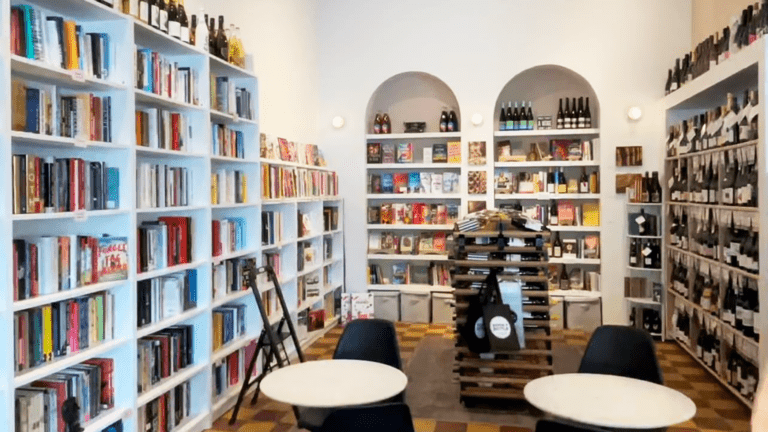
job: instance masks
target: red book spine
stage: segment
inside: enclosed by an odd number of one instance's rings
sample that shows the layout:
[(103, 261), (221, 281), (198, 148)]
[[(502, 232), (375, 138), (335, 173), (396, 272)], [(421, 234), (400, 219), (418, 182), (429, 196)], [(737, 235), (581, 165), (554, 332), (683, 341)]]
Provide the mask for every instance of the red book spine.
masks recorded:
[(220, 230), (220, 222), (215, 219), (212, 223), (212, 244), (213, 256), (217, 256), (221, 254)]
[(41, 160), (39, 157), (35, 157), (35, 209), (35, 213), (43, 213), (43, 201), (41, 197), (41, 175), (42, 173)]
[(172, 150), (179, 150), (179, 113), (171, 114), (172, 141)]
[(68, 344), (69, 352), (75, 352), (79, 351), (79, 340), (78, 336), (79, 330), (79, 304), (74, 301), (70, 301), (68, 305), (69, 316), (68, 329)]
[[(56, 392), (56, 403), (58, 412), (62, 412), (63, 404), (67, 397), (66, 383), (57, 381), (38, 381), (31, 384), (33, 387), (54, 389)], [(59, 432), (66, 432), (66, 427), (62, 414), (57, 416), (57, 426), (56, 430)]]
[(93, 284), (98, 283), (99, 276), (98, 273), (99, 249), (98, 248), (98, 239), (94, 237), (88, 237), (88, 246), (91, 250), (91, 283)]
[(37, 247), (34, 243), (30, 243), (29, 248), (29, 265), (30, 293), (31, 297), (37, 297), (39, 294), (38, 264), (38, 258)]
[(170, 376), (170, 366), (171, 362), (170, 353), (170, 337), (164, 337), (161, 341), (162, 366), (162, 377), (164, 378)]
[(159, 432), (169, 432), (167, 426), (167, 411), (166, 407), (167, 399), (167, 392), (160, 397), (158, 401), (159, 405), (158, 413), (159, 417), (159, 422), (158, 424), (159, 428)]
[(230, 355), (228, 359), (229, 365), (228, 370), (229, 368), (229, 378), (230, 386), (233, 386), (237, 384), (239, 380), (238, 374), (239, 370), (239, 355), (238, 357), (239, 352), (236, 351)]
[(69, 193), (70, 197), (69, 202), (69, 211), (73, 212), (77, 210), (77, 205), (76, 172), (76, 159), (68, 159), (67, 164), (69, 171)]
[(16, 9), (11, 9), (11, 27), (12, 49), (14, 55), (20, 55), (20, 49), (19, 26), (19, 11)]
[(79, 209), (85, 209), (85, 164), (82, 159), (78, 159), (78, 164), (79, 176), (78, 180), (79, 184), (78, 183), (79, 193)]

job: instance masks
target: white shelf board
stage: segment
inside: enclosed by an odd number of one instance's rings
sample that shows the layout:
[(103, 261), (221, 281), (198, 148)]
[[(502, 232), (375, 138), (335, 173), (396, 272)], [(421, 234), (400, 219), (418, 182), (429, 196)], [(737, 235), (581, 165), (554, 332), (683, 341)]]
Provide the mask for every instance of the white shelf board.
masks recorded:
[(210, 67), (211, 72), (218, 75), (224, 75), (237, 78), (251, 78), (255, 79), (256, 75), (252, 72), (223, 60), (209, 53)]
[(13, 311), (16, 312), (45, 305), (52, 303), (92, 294), (97, 292), (109, 290), (127, 283), (127, 279), (124, 280), (99, 283), (64, 291), (59, 291), (55, 293), (17, 301), (13, 303)]
[(344, 231), (341, 229), (337, 229), (335, 230), (329, 231), (325, 231), (323, 232), (323, 236), (328, 236), (338, 234)]
[(528, 161), (524, 162), (494, 162), (494, 168), (520, 168), (543, 167), (595, 167), (600, 165), (600, 161)]
[(13, 383), (15, 387), (20, 387), (58, 372), (69, 367), (76, 365), (83, 362), (88, 359), (101, 356), (110, 351), (128, 343), (129, 339), (124, 338), (104, 342), (81, 351), (61, 358), (34, 368), (25, 370), (14, 377)]
[(259, 248), (249, 248), (251, 249), (246, 249), (233, 252), (212, 257), (212, 261), (214, 265), (226, 260), (241, 257), (259, 252)]
[[(211, 360), (211, 365), (222, 359), (226, 357), (230, 354), (248, 345), (254, 339), (258, 338), (258, 335), (245, 335), (233, 340), (226, 344), (222, 346), (217, 350), (212, 353)], [(270, 319), (271, 322), (271, 316)]]
[(148, 92), (141, 89), (134, 89), (136, 104), (141, 105), (161, 106), (162, 107), (173, 110), (183, 110), (187, 111), (192, 110), (198, 111), (206, 109), (202, 106), (196, 105), (172, 99), (168, 97)]
[(130, 147), (126, 145), (108, 142), (98, 141), (92, 141), (88, 140), (84, 141), (77, 140), (73, 138), (45, 135), (41, 134), (17, 131), (12, 131), (11, 137), (13, 144), (69, 148), (86, 148), (90, 147), (102, 150), (128, 150)]
[(453, 287), (449, 286), (418, 284), (368, 284), (366, 289), (377, 291), (389, 291), (412, 292), (439, 292), (448, 293), (453, 292)]
[(279, 249), (294, 243), (297, 241), (295, 240), (289, 240), (287, 241), (283, 241), (268, 245), (262, 245), (261, 250), (265, 251), (273, 249)]
[(132, 410), (128, 408), (121, 408), (116, 406), (116, 407), (103, 412), (95, 418), (83, 424), (83, 432), (101, 432), (110, 425), (120, 420), (126, 419), (131, 416)]
[(440, 225), (424, 224), (368, 224), (366, 229), (373, 230), (401, 230), (424, 231), (452, 231), (454, 228), (454, 224), (444, 224)]
[(150, 389), (138, 395), (137, 402), (137, 407), (142, 407), (156, 398), (167, 392), (205, 370), (210, 365), (207, 363), (203, 363), (201, 364), (191, 365), (162, 380)]
[(11, 219), (15, 222), (51, 220), (59, 220), (72, 219), (81, 220), (84, 216), (85, 220), (92, 217), (106, 217), (124, 215), (130, 214), (130, 210), (124, 209), (113, 209), (111, 210), (95, 210), (80, 212), (69, 212), (47, 213), (19, 214), (14, 214)]
[(226, 304), (252, 295), (252, 291), (249, 289), (246, 290), (238, 291), (230, 293), (220, 298), (214, 298), (211, 307), (213, 309)]
[(134, 25), (134, 31), (135, 43), (143, 48), (149, 48), (153, 50), (161, 52), (165, 55), (196, 55), (209, 56), (206, 52), (180, 40), (175, 38), (140, 21), (138, 19), (132, 18)]
[(326, 171), (330, 172), (334, 170), (326, 166), (318, 166), (301, 164), (296, 162), (293, 162), (271, 159), (260, 158), (260, 163), (270, 165), (276, 165), (306, 169), (311, 170)]
[(264, 198), (263, 197), (261, 201), (262, 205), (277, 205), (292, 204), (296, 204), (298, 200), (294, 197), (292, 198), (280, 198), (274, 199)]
[(447, 261), (449, 256), (445, 255), (411, 255), (389, 254), (368, 254), (368, 260), (383, 260), (406, 261)]
[(650, 239), (660, 239), (664, 237), (662, 236), (650, 236), (636, 235), (632, 235), (628, 234), (627, 237), (630, 238)]
[(165, 158), (169, 159), (184, 158), (205, 158), (209, 156), (207, 154), (165, 149), (145, 147), (141, 146), (134, 146), (138, 157), (144, 157)]
[(208, 419), (208, 411), (204, 411), (194, 416), (185, 419), (171, 431), (173, 432), (187, 432), (201, 430), (205, 430), (202, 423)]
[(13, 75), (20, 75), (27, 79), (43, 80), (47, 83), (60, 85), (62, 87), (82, 90), (97, 91), (125, 90), (126, 86), (122, 83), (118, 83), (93, 77), (83, 77), (83, 80), (74, 78), (78, 73), (82, 77), (84, 72), (77, 70), (66, 70), (56, 66), (51, 66), (41, 61), (28, 59), (17, 55), (11, 54), (11, 66)]
[(162, 330), (166, 328), (194, 318), (202, 313), (207, 309), (200, 306), (190, 309), (170, 318), (167, 318), (156, 323), (151, 323), (143, 327), (137, 329), (137, 338), (142, 338)]
[(231, 209), (242, 208), (257, 207), (260, 205), (257, 203), (225, 203), (221, 204), (212, 204), (211, 206), (213, 210), (220, 209)]
[(310, 267), (306, 267), (304, 270), (300, 271), (297, 272), (297, 277), (300, 277), (322, 269), (324, 265), (320, 264), (322, 265), (315, 265)]
[(411, 193), (405, 194), (386, 193), (382, 194), (368, 194), (367, 199), (389, 199), (428, 200), (456, 200), (461, 199), (461, 195), (456, 193), (443, 194)]
[(216, 124), (239, 125), (255, 126), (259, 124), (257, 121), (240, 117), (235, 114), (228, 113), (216, 110), (211, 109), (210, 111), (211, 121)]
[(567, 199), (570, 200), (593, 200), (600, 199), (600, 194), (587, 193), (563, 194), (537, 193), (514, 193), (510, 194), (495, 194), (496, 200), (536, 200), (540, 201), (561, 200)]
[(201, 205), (193, 205), (189, 206), (164, 207), (150, 208), (140, 208), (135, 211), (139, 214), (169, 213), (188, 212), (202, 210), (207, 208), (207, 206)]
[(339, 257), (337, 257), (329, 260), (325, 260), (322, 265), (322, 267), (326, 267), (333, 264), (343, 261), (343, 258)]
[[(601, 292), (597, 291), (573, 290), (550, 290), (549, 293), (550, 297), (569, 297), (592, 298), (601, 298)], [(522, 294), (525, 295), (525, 293)]]
[(652, 300), (652, 299), (648, 298), (626, 297), (624, 299), (632, 303), (639, 304), (654, 306), (661, 306), (661, 303)]
[(168, 275), (174, 273), (181, 272), (198, 267), (206, 263), (208, 260), (200, 260), (189, 263), (172, 266), (165, 268), (143, 273), (138, 273), (135, 280), (140, 281), (158, 277)]
[(249, 159), (240, 158), (225, 156), (211, 155), (210, 158), (212, 163), (227, 163), (250, 164), (258, 164), (260, 161)]
[(700, 151), (682, 154), (675, 156), (668, 156), (664, 159), (667, 161), (672, 161), (692, 157), (721, 152), (728, 151), (744, 147), (755, 146), (759, 144), (759, 140), (752, 140), (732, 145), (728, 145)]
[(462, 165), (455, 163), (385, 163), (378, 164), (374, 163), (370, 163), (366, 166), (368, 170), (386, 170), (431, 169), (443, 170), (452, 169), (461, 169)]
[(559, 226), (547, 226), (548, 229), (553, 232), (601, 232), (601, 226), (563, 226), (557, 225)]
[(300, 302), (298, 308), (297, 306), (296, 312), (301, 312), (305, 310), (306, 309), (308, 309), (313, 305), (319, 302), (323, 301), (324, 297), (322, 294), (321, 295), (310, 297)]
[(749, 207), (729, 205), (712, 204), (696, 203), (690, 202), (670, 201), (666, 203), (669, 206), (674, 206), (693, 207), (709, 209), (709, 208), (721, 210), (743, 212), (757, 212), (760, 210), (756, 207)]
[(25, 2), (42, 6), (57, 11), (63, 15), (66, 15), (68, 19), (96, 21), (109, 21), (122, 20), (125, 16), (116, 9), (97, 2), (93, 0), (58, 0), (53, 4), (48, 0), (34, 0)]
[(659, 273), (663, 272), (663, 269), (659, 268), (649, 268), (637, 267), (629, 266), (629, 265), (626, 267), (630, 270), (634, 271), (653, 272), (659, 272)]
[(652, 203), (632, 202), (627, 202), (625, 203), (629, 206), (649, 207), (657, 206), (661, 206), (664, 204), (662, 203)]
[(562, 136), (574, 136), (597, 135), (601, 132), (598, 128), (591, 128), (589, 129), (550, 129), (507, 131), (494, 131), (494, 137), (539, 137)]
[(559, 264), (582, 265), (600, 265), (602, 260), (598, 259), (572, 258), (571, 258), (549, 258), (549, 264)]
[(461, 132), (424, 132), (422, 133), (404, 133), (382, 134), (366, 134), (366, 139), (370, 141), (383, 140), (398, 140), (421, 139), (438, 139), (442, 138), (449, 139), (461, 139)]
[(296, 239), (296, 243), (297, 242), (309, 241), (316, 238), (321, 237), (325, 234), (323, 233), (315, 233), (317, 234), (312, 234), (302, 237)]

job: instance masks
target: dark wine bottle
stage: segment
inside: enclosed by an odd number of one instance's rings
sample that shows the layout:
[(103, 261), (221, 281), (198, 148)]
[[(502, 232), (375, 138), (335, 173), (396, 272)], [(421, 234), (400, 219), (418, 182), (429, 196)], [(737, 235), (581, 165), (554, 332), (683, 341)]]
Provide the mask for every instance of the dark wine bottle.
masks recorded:
[(382, 120), (381, 116), (378, 112), (375, 116), (374, 121), (373, 130), (374, 134), (381, 134), (382, 132)]
[(506, 131), (510, 131), (514, 130), (514, 121), (512, 107), (512, 103), (513, 102), (509, 101), (506, 110)]
[(578, 114), (576, 102), (576, 97), (572, 98), (570, 118), (571, 118), (571, 128), (574, 129), (578, 128)]
[(454, 132), (459, 131), (457, 116), (454, 110), (449, 111), (448, 122), (448, 128), (447, 128), (449, 132)]
[(166, 0), (158, 0), (159, 4), (159, 22), (160, 30), (165, 33), (169, 33), (169, 7)]
[(176, 0), (169, 0), (167, 18), (168, 32), (170, 36), (177, 39), (181, 39), (181, 27), (178, 12), (178, 8), (176, 4)]
[(585, 122), (585, 128), (592, 128), (592, 119), (591, 112), (589, 106), (589, 97), (586, 97), (585, 108), (584, 112)]
[(505, 131), (506, 129), (506, 117), (505, 106), (503, 102), (502, 101), (501, 108), (499, 118), (499, 131)]
[(556, 186), (555, 173), (553, 173), (551, 167), (547, 175), (547, 193), (551, 194), (555, 193), (556, 189)]
[(659, 180), (659, 176), (657, 170), (652, 173), (651, 189), (651, 193), (650, 197), (652, 203), (661, 203), (661, 186)]
[(578, 101), (577, 120), (577, 128), (578, 128), (582, 129), (586, 127), (585, 124), (585, 119), (583, 105), (583, 97), (579, 97)]
[(447, 132), (448, 130), (448, 114), (446, 110), (442, 110), (439, 120), (439, 131), (442, 132)]
[(518, 104), (517, 100), (514, 104), (513, 116), (512, 121), (513, 119), (513, 130), (520, 130), (520, 117), (521, 119), (520, 113), (518, 110)]
[(665, 95), (668, 95), (672, 90), (672, 77), (673, 73), (672, 69), (668, 69), (668, 75), (667, 80), (665, 86)]
[(220, 15), (218, 19), (219, 23), (219, 28), (218, 33), (216, 39), (216, 44), (218, 55), (218, 57), (225, 61), (228, 61), (229, 48), (228, 39), (225, 32), (224, 21), (223, 15)]
[(528, 103), (527, 116), (526, 114), (527, 124), (527, 130), (534, 130), (534, 117), (532, 111), (532, 103), (530, 100)]
[(561, 97), (559, 100), (559, 107), (557, 113), (556, 124), (556, 128), (559, 129), (563, 129), (564, 127), (564, 122), (565, 117), (563, 111), (563, 100)]
[(556, 258), (561, 258), (563, 253), (561, 240), (559, 236), (556, 236), (553, 246), (553, 256)]
[(191, 26), (189, 29), (189, 44), (193, 46), (196, 46), (197, 41), (196, 37), (197, 29), (197, 16), (193, 14), (191, 18)]
[(630, 243), (629, 252), (629, 266), (634, 267), (641, 267), (639, 264), (637, 259), (638, 241), (636, 238), (632, 238)]
[(586, 169), (582, 167), (582, 171), (581, 176), (579, 180), (579, 193), (589, 193), (589, 179), (586, 173)]
[(190, 43), (190, 30), (188, 18), (186, 11), (184, 7), (184, 0), (178, 0), (178, 10), (177, 14), (180, 25), (180, 36), (182, 41), (186, 43)]
[(560, 289), (563, 290), (569, 290), (570, 288), (570, 279), (566, 271), (565, 265), (562, 266), (562, 271), (560, 277)]
[(381, 119), (381, 133), (384, 134), (390, 134), (391, 132), (391, 121), (389, 116), (388, 113), (384, 113)]
[(217, 58), (219, 55), (219, 51), (217, 48), (217, 33), (215, 29), (215, 18), (210, 18), (209, 31), (209, 53)]
[(557, 226), (559, 222), (558, 215), (557, 207), (554, 201), (552, 201), (550, 205), (549, 220), (549, 225), (552, 226)]
[(572, 128), (570, 107), (568, 98), (565, 98), (565, 106), (563, 128), (566, 129), (570, 129)]

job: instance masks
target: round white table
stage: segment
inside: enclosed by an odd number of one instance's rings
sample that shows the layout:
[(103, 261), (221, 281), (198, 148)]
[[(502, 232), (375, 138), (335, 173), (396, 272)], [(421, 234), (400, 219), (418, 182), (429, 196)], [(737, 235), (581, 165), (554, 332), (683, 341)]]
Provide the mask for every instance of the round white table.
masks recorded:
[(296, 406), (320, 408), (332, 408), (370, 404), (390, 398), (400, 393), (405, 389), (408, 380), (403, 372), (390, 366), (374, 362), (358, 360), (320, 360), (295, 364), (281, 368), (269, 373), (262, 381), (260, 387), (262, 392), (271, 399)]
[(575, 373), (546, 376), (529, 382), (524, 389), (524, 396), (535, 407), (554, 416), (585, 424), (612, 428), (645, 429), (662, 428), (690, 420), (696, 414), (696, 407), (692, 400), (680, 392), (664, 386), (645, 381), (612, 375)]

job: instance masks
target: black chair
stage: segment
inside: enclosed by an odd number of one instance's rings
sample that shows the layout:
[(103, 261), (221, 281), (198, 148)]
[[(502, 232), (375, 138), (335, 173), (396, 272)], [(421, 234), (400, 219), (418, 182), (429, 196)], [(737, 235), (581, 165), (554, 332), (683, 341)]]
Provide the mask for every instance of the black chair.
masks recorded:
[(537, 422), (535, 432), (607, 432), (606, 430), (586, 425), (577, 425), (557, 420), (552, 420), (542, 419)]
[(648, 333), (640, 329), (624, 326), (604, 325), (595, 330), (588, 344), (579, 368), (579, 373), (589, 373), (615, 375), (643, 380), (663, 385), (663, 374), (656, 355), (654, 341)]
[(319, 432), (336, 432), (340, 431), (349, 432), (415, 432), (411, 413), (407, 405), (400, 403), (387, 404), (339, 409), (330, 414), (323, 424)]
[[(379, 319), (368, 319), (349, 322), (345, 327), (333, 355), (333, 359), (356, 360), (363, 360), (381, 363), (402, 370), (402, 365), (396, 331), (392, 322)], [(298, 407), (298, 413), (297, 426), (312, 431), (318, 431), (326, 418), (334, 410), (305, 407)], [(383, 402), (392, 403), (402, 403), (406, 400), (403, 392)]]

